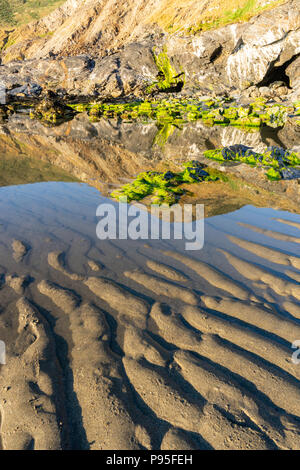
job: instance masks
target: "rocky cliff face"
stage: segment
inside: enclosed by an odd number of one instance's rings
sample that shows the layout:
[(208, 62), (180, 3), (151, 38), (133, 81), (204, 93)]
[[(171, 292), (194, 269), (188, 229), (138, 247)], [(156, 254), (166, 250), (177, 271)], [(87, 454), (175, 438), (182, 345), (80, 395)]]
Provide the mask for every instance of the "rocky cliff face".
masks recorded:
[(41, 20), (30, 24), (14, 32), (10, 35), (8, 43), (2, 52), (2, 57), (5, 62), (18, 58), (39, 58), (46, 57), (50, 52), (61, 56), (82, 54), (87, 52), (99, 56), (105, 56), (110, 49), (118, 48), (144, 34), (147, 28), (145, 21), (150, 14), (155, 4), (160, 4), (159, 0), (109, 0), (68, 0), (62, 6)]
[(209, 31), (193, 38), (171, 36), (167, 41), (168, 49), (171, 56), (175, 58), (176, 62), (181, 64), (186, 71), (187, 78), (194, 83), (214, 87), (222, 84), (242, 90), (254, 85), (267, 85), (276, 80), (284, 79), (288, 85), (296, 85), (292, 62), (300, 55), (300, 3), (296, 0), (287, 3), (254, 18), (247, 23), (229, 25), (214, 31)]
[[(174, 75), (181, 74), (184, 78), (184, 92), (231, 93), (247, 90), (248, 95), (257, 94), (255, 87), (261, 88), (261, 93), (266, 93), (266, 88), (278, 81), (282, 82), (281, 93), (289, 92), (291, 99), (296, 100), (300, 95), (299, 63), (300, 47), (300, 4), (299, 0), (258, 2), (262, 8), (267, 5), (275, 7), (253, 17), (247, 22), (235, 23), (202, 32), (192, 32), (191, 27), (197, 13), (202, 16), (204, 7), (208, 10), (217, 0), (202, 2), (191, 1), (186, 7), (186, 15), (181, 0), (176, 10), (173, 0), (168, 1), (168, 23), (177, 21), (179, 25), (185, 23), (185, 27), (171, 33), (166, 31), (162, 10), (165, 0), (99, 0), (68, 0), (65, 4), (47, 17), (3, 38), (2, 61), (8, 65), (0, 67), (0, 85), (10, 91), (34, 85), (56, 91), (62, 90), (68, 94), (89, 96), (108, 99), (144, 94), (146, 89), (157, 80), (158, 66), (154, 55), (164, 54), (166, 71)], [(191, 8), (194, 4), (195, 10), (191, 17)]]

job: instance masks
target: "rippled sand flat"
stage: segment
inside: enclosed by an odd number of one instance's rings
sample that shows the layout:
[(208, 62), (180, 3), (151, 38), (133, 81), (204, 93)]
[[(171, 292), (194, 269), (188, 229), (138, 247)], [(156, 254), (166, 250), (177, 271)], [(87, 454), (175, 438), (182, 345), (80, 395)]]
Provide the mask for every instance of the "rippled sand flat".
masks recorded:
[(0, 367), (0, 449), (300, 449), (300, 366), (292, 362), (292, 343), (300, 338), (300, 217), (286, 212), (247, 206), (233, 213), (205, 219), (205, 248), (197, 252), (185, 251), (183, 241), (116, 241), (101, 241), (96, 238), (96, 208), (100, 202), (107, 202), (94, 189), (74, 183), (45, 183), (0, 189), (0, 339), (7, 343), (7, 362)]

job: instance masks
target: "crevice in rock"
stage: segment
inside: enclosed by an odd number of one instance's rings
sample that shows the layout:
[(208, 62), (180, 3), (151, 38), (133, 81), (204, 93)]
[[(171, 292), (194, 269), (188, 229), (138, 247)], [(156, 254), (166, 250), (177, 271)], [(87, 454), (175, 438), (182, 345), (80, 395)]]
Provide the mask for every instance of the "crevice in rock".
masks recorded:
[(94, 70), (93, 69), (95, 68), (95, 60), (90, 58), (89, 57), (87, 67), (90, 72)]
[(270, 86), (273, 82), (277, 81), (281, 81), (285, 83), (289, 89), (290, 87), (291, 89), (290, 83), (290, 79), (286, 72), (287, 67), (293, 62), (300, 56), (300, 54), (297, 54), (280, 66), (271, 66), (269, 70), (264, 78), (261, 82), (257, 84), (257, 87), (268, 86)]
[(244, 42), (242, 38), (239, 38), (239, 39), (236, 45), (231, 53), (231, 54), (235, 54), (236, 53), (244, 46)]
[(213, 52), (210, 57), (210, 60), (209, 58), (210, 63), (214, 63), (221, 55), (223, 51), (223, 46), (221, 45), (219, 45)]
[(266, 145), (265, 146), (269, 147), (274, 144), (272, 142), (276, 143), (277, 146), (282, 148), (286, 150), (287, 148), (285, 144), (283, 143), (278, 134), (281, 129), (282, 131), (282, 127), (276, 128), (272, 128), (268, 126), (266, 126), (261, 128), (260, 133), (262, 142)]

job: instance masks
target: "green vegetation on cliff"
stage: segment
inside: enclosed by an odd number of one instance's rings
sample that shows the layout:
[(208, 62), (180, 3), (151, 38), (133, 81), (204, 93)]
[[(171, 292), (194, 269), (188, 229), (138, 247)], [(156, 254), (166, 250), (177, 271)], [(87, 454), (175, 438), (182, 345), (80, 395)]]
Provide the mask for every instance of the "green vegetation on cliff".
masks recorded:
[(223, 13), (219, 16), (209, 18), (188, 29), (191, 33), (195, 34), (199, 32), (217, 28), (230, 24), (249, 21), (252, 17), (258, 14), (271, 7), (275, 7), (283, 3), (282, 0), (275, 0), (267, 2), (266, 5), (261, 5), (261, 3), (256, 0), (244, 0), (240, 7), (236, 5), (233, 9), (224, 9)]
[(65, 0), (0, 0), (0, 26), (15, 26), (28, 23), (33, 20), (36, 20), (48, 14), (53, 10), (63, 4)]
[(0, 0), (0, 25), (5, 24), (13, 24), (14, 22), (14, 13), (12, 8), (8, 0)]
[(168, 56), (166, 48), (163, 51), (157, 54), (153, 51), (154, 60), (158, 70), (157, 81), (152, 84), (147, 88), (146, 92), (149, 93), (156, 90), (159, 91), (169, 92), (167, 91), (179, 91), (183, 88), (184, 84), (185, 74), (184, 72), (177, 73), (176, 69), (172, 64)]
[(229, 24), (240, 22), (247, 22), (254, 16), (266, 10), (271, 9), (281, 4), (285, 3), (286, 0), (211, 0), (202, 2), (198, 0), (161, 0), (159, 7), (155, 9), (150, 19), (150, 22), (157, 23), (160, 27), (169, 32), (175, 32), (181, 30), (195, 34), (199, 32), (220, 27)]

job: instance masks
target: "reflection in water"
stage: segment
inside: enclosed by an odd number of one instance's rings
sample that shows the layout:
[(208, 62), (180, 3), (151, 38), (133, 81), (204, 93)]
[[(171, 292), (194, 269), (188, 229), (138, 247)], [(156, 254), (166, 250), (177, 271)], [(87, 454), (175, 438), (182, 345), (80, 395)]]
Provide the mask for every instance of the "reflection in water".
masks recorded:
[(244, 133), (241, 129), (205, 126), (199, 122), (162, 132), (154, 123), (145, 125), (103, 120), (92, 124), (83, 114), (56, 128), (48, 128), (22, 114), (15, 114), (0, 126), (1, 183), (0, 194), (0, 337), (7, 345), (7, 365), (0, 368), (0, 447), (6, 449), (250, 449), (298, 449), (300, 445), (299, 366), (293, 365), (291, 345), (300, 335), (300, 216), (291, 213), (298, 205), (282, 195), (272, 195), (237, 178), (198, 186), (193, 201), (205, 203), (209, 217), (205, 219), (205, 242), (202, 250), (191, 252), (185, 251), (185, 240), (99, 240), (96, 236), (98, 204), (110, 202), (117, 210), (118, 203), (105, 197), (112, 186), (131, 178), (141, 171), (196, 158), (206, 149), (237, 143), (252, 146), (257, 152), (266, 144), (292, 148), (298, 145), (296, 131), (287, 127), (271, 133)]
[[(77, 179), (94, 186), (107, 196), (116, 185), (122, 184), (142, 171), (154, 169), (167, 169), (184, 161), (199, 158), (205, 149), (218, 148), (236, 143), (251, 146), (256, 151), (260, 151), (268, 145), (279, 145), (297, 150), (297, 127), (287, 124), (284, 129), (263, 128), (254, 132), (247, 132), (239, 128), (218, 126), (210, 127), (206, 126), (200, 121), (189, 123), (179, 128), (171, 125), (172, 129), (166, 132), (154, 123), (125, 122), (120, 120), (108, 120), (102, 119), (97, 122), (90, 122), (85, 114), (77, 115), (73, 120), (53, 128), (45, 127), (38, 121), (31, 120), (25, 113), (11, 115), (0, 127), (0, 155), (6, 155), (1, 160), (2, 169), (0, 180), (2, 185), (54, 180), (73, 181)], [(296, 196), (297, 187), (293, 187), (291, 192), (275, 194), (266, 193), (255, 185), (250, 173), (246, 186), (243, 181), (232, 176), (227, 184), (216, 184), (194, 187), (195, 196), (194, 201), (205, 203), (207, 216), (228, 212), (239, 208), (246, 204), (278, 207), (296, 212), (298, 207)], [(187, 198), (182, 202), (192, 202)]]

